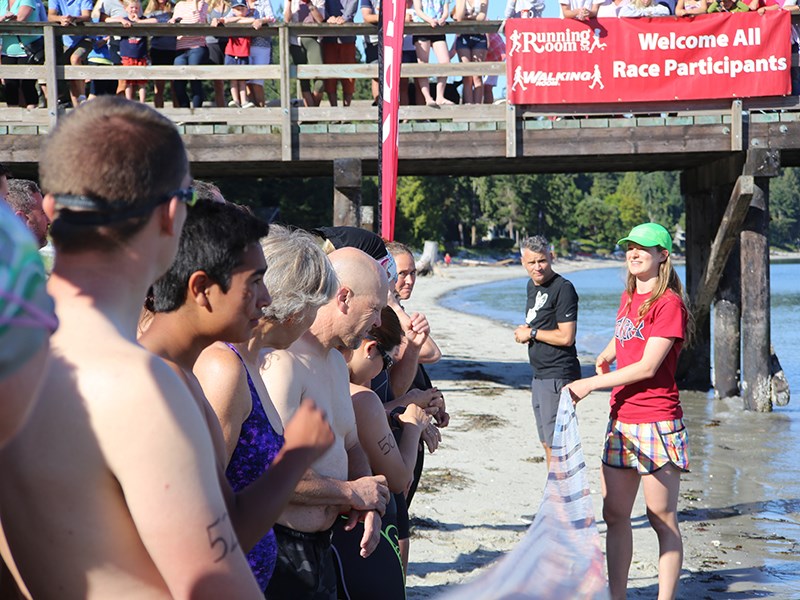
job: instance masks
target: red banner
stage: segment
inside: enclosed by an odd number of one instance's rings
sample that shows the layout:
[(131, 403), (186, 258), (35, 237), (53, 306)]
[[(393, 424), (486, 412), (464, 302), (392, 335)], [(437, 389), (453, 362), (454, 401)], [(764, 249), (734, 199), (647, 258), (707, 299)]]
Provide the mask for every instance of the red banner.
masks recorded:
[(383, 67), (380, 77), (382, 110), (381, 135), (381, 167), (380, 180), (381, 202), (381, 236), (389, 242), (394, 239), (397, 182), (399, 87), (406, 0), (384, 0), (381, 6)]
[(790, 13), (778, 10), (759, 13), (711, 14), (688, 18), (667, 17), (602, 19), (584, 22), (572, 19), (513, 19), (506, 23), (508, 99), (513, 104), (601, 103), (623, 101), (664, 101), (785, 95), (790, 93)]

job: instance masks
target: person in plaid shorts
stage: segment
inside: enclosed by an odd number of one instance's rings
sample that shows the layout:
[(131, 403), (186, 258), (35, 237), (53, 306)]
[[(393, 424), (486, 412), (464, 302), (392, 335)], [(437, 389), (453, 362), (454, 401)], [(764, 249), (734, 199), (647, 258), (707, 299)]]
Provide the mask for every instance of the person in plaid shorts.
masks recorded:
[[(568, 387), (575, 403), (594, 390), (612, 387), (610, 417), (602, 459), (603, 516), (608, 528), (606, 552), (611, 599), (625, 598), (632, 553), (631, 511), (641, 480), (643, 484), (648, 518), (659, 539), (659, 599), (675, 598), (683, 556), (683, 546), (677, 518), (677, 503), (681, 472), (688, 471), (688, 439), (675, 378), (679, 353), (691, 330), (691, 318), (687, 309), (682, 285), (671, 264), (672, 241), (667, 229), (655, 223), (645, 223), (633, 228), (628, 236), (617, 242), (625, 248), (628, 274), (617, 317), (614, 338), (597, 358), (595, 376), (573, 382)], [(609, 366), (616, 360), (618, 369), (611, 371)]]

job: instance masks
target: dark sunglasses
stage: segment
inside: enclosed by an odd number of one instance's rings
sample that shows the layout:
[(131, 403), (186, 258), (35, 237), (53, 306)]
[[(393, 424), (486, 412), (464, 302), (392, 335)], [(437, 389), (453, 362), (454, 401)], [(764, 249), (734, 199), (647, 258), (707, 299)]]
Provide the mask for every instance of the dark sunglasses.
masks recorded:
[(193, 186), (176, 190), (166, 195), (159, 204), (170, 201), (173, 197), (184, 203), (189, 207), (193, 207), (197, 204), (199, 197), (197, 192)]
[(376, 338), (370, 335), (366, 335), (366, 339), (376, 342), (376, 346), (381, 356), (383, 363), (383, 370), (388, 371), (394, 364), (394, 360), (388, 352), (384, 350)]

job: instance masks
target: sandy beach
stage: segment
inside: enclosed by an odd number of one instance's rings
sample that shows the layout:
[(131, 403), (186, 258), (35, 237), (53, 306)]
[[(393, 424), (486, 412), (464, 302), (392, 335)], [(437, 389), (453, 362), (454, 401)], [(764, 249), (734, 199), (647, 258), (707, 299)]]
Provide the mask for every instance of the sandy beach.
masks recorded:
[[(427, 456), (422, 482), (411, 507), (412, 528), (408, 599), (433, 598), (447, 588), (477, 576), (517, 544), (534, 518), (546, 480), (544, 454), (536, 434), (529, 389), (531, 373), (524, 347), (513, 342), (513, 329), (490, 320), (445, 309), (436, 300), (458, 287), (526, 276), (522, 267), (516, 265), (504, 267), (451, 267), (438, 269), (433, 277), (420, 278), (408, 308), (426, 313), (444, 358), (428, 370), (434, 382), (444, 393), (452, 419), (437, 453)], [(753, 441), (766, 439), (769, 432), (792, 426), (786, 415), (744, 415), (736, 401), (720, 402), (698, 393), (682, 395), (692, 452), (692, 472), (683, 478), (679, 508), (686, 554), (678, 598), (800, 598), (800, 565), (794, 555), (796, 540), (800, 539), (797, 497), (782, 500), (780, 482), (767, 466), (777, 446)], [(608, 410), (608, 393), (596, 392), (580, 403), (577, 409), (595, 513), (601, 537), (606, 533), (601, 513), (600, 458)], [(647, 522), (641, 492), (633, 510), (634, 556), (630, 574), (630, 598), (655, 598), (657, 593), (657, 541)], [(559, 260), (553, 267), (562, 274), (581, 269), (618, 264), (610, 261), (586, 259), (571, 261)]]

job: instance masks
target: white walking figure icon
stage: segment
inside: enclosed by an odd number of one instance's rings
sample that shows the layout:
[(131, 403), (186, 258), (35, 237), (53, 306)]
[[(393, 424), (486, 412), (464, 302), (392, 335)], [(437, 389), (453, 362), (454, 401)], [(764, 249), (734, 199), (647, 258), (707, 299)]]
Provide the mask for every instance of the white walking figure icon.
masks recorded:
[(509, 56), (517, 52), (522, 50), (522, 46), (520, 41), (521, 37), (521, 33), (517, 30), (514, 30), (509, 37), (512, 43), (512, 47), (508, 53)]
[(591, 54), (596, 49), (602, 50), (606, 48), (606, 44), (601, 42), (600, 41), (600, 29), (594, 29), (594, 34), (591, 46), (589, 48), (587, 52)]
[[(594, 89), (595, 85), (599, 85), (601, 90), (604, 89), (604, 85), (602, 82), (602, 78), (599, 66), (598, 64), (594, 64), (594, 70), (592, 76), (592, 82), (588, 89)], [(515, 75), (515, 81), (516, 79), (516, 73)]]
[(524, 82), (522, 70), (522, 67), (518, 65), (514, 72), (513, 80), (512, 91), (516, 90), (518, 85), (523, 91), (527, 91), (527, 88)]

